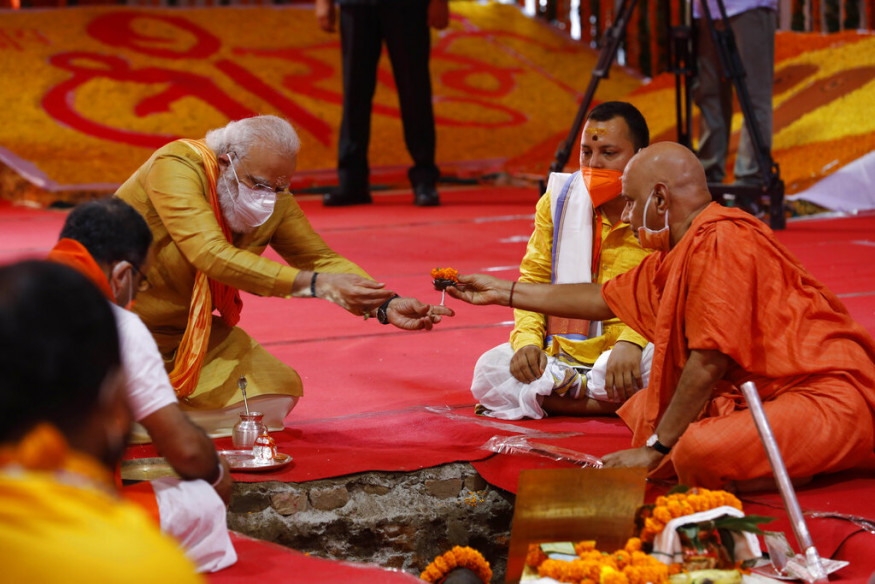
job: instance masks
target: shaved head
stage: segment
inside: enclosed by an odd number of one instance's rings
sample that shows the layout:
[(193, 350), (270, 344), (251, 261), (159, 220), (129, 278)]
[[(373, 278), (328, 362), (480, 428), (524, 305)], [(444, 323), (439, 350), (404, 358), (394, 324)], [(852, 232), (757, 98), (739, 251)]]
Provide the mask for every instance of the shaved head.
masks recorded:
[(682, 197), (695, 199), (698, 205), (710, 201), (705, 174), (701, 163), (689, 149), (679, 144), (671, 142), (659, 142), (641, 150), (628, 164), (624, 177), (624, 181), (640, 182), (647, 185), (648, 190), (658, 183), (666, 185), (672, 192), (674, 198)]
[(629, 162), (623, 175), (623, 196), (627, 203), (623, 218), (636, 230), (643, 225), (653, 229), (661, 228), (665, 221), (664, 214), (668, 212), (673, 244), (681, 237), (697, 214), (712, 201), (702, 165), (693, 152), (679, 144), (671, 142), (659, 142), (641, 150)]

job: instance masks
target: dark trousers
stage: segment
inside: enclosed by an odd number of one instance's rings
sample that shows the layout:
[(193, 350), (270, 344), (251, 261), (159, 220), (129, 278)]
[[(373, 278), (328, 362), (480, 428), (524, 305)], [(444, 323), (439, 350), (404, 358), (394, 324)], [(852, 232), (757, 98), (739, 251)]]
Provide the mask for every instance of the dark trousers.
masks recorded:
[[(725, 178), (733, 109), (733, 84), (723, 80), (718, 54), (705, 19), (697, 20), (697, 60), (698, 74), (693, 86), (693, 98), (700, 110), (698, 156), (704, 167), (709, 182), (720, 183)], [(755, 120), (765, 146), (771, 148), (772, 140), (774, 65), (774, 46), (777, 17), (775, 11), (765, 8), (756, 8), (733, 16), (728, 19), (734, 35), (738, 52), (746, 75), (745, 80)], [(734, 170), (736, 184), (758, 185), (763, 182), (753, 142), (745, 122), (742, 128)]]
[(376, 4), (340, 4), (340, 27), (343, 69), (343, 115), (340, 129), (338, 153), (338, 172), (341, 192), (356, 193), (367, 190), (369, 182), (368, 148), (371, 128), (371, 109), (376, 86), (378, 62), (385, 42), (392, 67), (399, 98), (405, 143), (414, 163), (407, 173), (412, 184), (434, 183), (440, 175), (435, 163), (435, 131), (429, 63), (430, 51), (430, 32), (427, 21), (428, 0), (385, 0)]

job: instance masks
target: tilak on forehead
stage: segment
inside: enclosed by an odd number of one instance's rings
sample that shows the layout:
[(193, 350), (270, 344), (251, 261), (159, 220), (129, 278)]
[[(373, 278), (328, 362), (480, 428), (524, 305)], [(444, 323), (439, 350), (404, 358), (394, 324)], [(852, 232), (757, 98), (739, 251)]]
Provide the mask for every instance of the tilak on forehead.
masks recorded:
[(598, 136), (607, 134), (607, 128), (602, 128), (597, 127), (595, 128), (590, 128), (589, 130), (592, 140), (596, 141), (598, 140)]

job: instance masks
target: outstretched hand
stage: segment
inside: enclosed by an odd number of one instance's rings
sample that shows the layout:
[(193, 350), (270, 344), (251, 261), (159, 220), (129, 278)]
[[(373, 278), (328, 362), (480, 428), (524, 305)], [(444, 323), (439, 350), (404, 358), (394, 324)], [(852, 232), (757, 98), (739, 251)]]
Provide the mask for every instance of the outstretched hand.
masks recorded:
[(608, 454), (602, 457), (602, 460), (604, 468), (621, 468), (642, 467), (651, 470), (657, 467), (664, 455), (649, 447), (644, 446), (637, 448), (623, 450)]
[(447, 287), (447, 294), (452, 297), (474, 305), (483, 305), (494, 304), (507, 305), (510, 287), (512, 282), (483, 274), (474, 274), (470, 275), (458, 275), (459, 285)]
[(346, 273), (328, 273), (320, 272), (317, 281), (317, 296), (337, 304), (353, 314), (360, 316), (366, 312), (383, 303), (394, 295), (393, 291), (385, 289), (385, 284), (376, 282), (356, 274)]
[(401, 297), (393, 300), (389, 305), (387, 312), (388, 322), (400, 329), (409, 330), (418, 330), (422, 329), (429, 330), (445, 316), (454, 316), (454, 311), (445, 306), (426, 304), (415, 298)]

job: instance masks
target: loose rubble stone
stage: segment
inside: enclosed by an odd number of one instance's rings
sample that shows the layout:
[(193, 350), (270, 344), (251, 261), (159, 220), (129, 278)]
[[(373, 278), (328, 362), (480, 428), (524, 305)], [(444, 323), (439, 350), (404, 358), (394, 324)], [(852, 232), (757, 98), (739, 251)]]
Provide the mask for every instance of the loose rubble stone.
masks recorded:
[(474, 474), (465, 478), (464, 483), (464, 488), (470, 491), (481, 491), (487, 488), (488, 484), (486, 480), (482, 478), (479, 474)]
[(426, 481), (425, 485), (428, 492), (431, 496), (441, 499), (447, 499), (457, 497), (461, 491), (462, 485), (462, 481), (456, 477), (452, 479), (434, 480)]
[(329, 511), (340, 508), (346, 505), (349, 500), (349, 493), (344, 486), (335, 486), (330, 488), (315, 489), (311, 490), (309, 495), (312, 506), (316, 509), (325, 511)]
[(287, 491), (274, 494), (271, 498), (271, 507), (279, 514), (285, 516), (291, 515), (309, 509), (308, 495), (304, 492)]

